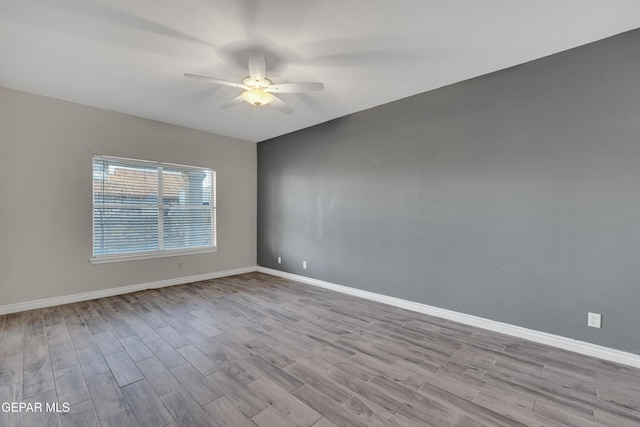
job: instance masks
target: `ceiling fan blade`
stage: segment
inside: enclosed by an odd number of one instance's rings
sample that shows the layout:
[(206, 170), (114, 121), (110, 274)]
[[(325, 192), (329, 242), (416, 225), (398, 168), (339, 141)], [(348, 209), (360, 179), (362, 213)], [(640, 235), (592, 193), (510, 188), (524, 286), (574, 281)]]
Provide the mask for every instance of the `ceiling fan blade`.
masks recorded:
[(263, 82), (266, 77), (266, 61), (264, 55), (260, 53), (256, 52), (251, 52), (249, 58), (249, 70), (250, 78), (254, 81)]
[(298, 93), (305, 92), (320, 91), (324, 89), (324, 84), (319, 82), (301, 82), (297, 83), (286, 83), (271, 85), (264, 89), (266, 92), (279, 93)]
[(274, 96), (273, 97), (270, 102), (270, 106), (271, 105), (278, 110), (286, 114), (289, 114), (293, 112), (293, 109), (290, 107), (284, 102), (278, 98)]
[(220, 104), (220, 108), (225, 109), (229, 108), (233, 106), (241, 103), (244, 102), (242, 95), (239, 96), (234, 98), (228, 101), (221, 105)]
[(237, 83), (218, 79), (210, 77), (195, 74), (185, 73), (184, 77), (195, 79), (203, 80), (212, 83), (239, 88), (247, 90), (248, 88), (247, 86), (241, 83)]

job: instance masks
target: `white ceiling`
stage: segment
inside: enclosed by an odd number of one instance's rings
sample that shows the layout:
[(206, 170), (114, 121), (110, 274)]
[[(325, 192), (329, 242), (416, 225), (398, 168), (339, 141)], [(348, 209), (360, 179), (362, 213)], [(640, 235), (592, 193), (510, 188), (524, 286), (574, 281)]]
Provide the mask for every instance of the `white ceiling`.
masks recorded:
[[(640, 0), (312, 0), (0, 0), (0, 86), (3, 86), (255, 142), (274, 137), (381, 104), (528, 61), (640, 27)], [(248, 54), (252, 49), (266, 54), (268, 77), (275, 83), (301, 81), (324, 81), (324, 92), (278, 95), (296, 111), (288, 116), (268, 106), (257, 109), (245, 103), (226, 110), (218, 106), (241, 93), (239, 89), (183, 78), (185, 71), (240, 82), (247, 74)]]

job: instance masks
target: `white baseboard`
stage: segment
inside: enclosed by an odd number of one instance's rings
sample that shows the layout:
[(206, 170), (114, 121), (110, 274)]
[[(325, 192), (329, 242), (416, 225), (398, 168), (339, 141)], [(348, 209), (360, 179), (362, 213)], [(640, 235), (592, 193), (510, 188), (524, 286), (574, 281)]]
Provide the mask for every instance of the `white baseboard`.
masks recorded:
[(256, 266), (247, 267), (202, 274), (182, 277), (114, 288), (49, 298), (0, 306), (0, 315), (24, 311), (94, 299), (129, 293), (147, 289), (151, 289), (183, 284), (252, 272), (257, 270)]
[(414, 311), (505, 334), (597, 358), (630, 366), (640, 368), (640, 355), (634, 354), (548, 333), (533, 330), (484, 318), (453, 311), (371, 292), (348, 287), (303, 276), (263, 267), (258, 266), (257, 271), (324, 288), (359, 297)]

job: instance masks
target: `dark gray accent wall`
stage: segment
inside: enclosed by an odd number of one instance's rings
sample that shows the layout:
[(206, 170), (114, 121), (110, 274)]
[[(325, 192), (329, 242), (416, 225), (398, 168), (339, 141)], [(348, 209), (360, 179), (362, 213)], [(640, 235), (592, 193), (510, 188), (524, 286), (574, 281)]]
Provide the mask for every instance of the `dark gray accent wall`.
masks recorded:
[[(378, 107), (258, 144), (258, 265), (482, 317), (636, 353), (640, 353), (640, 31), (636, 30), (573, 50)], [(586, 327), (587, 311), (602, 313), (602, 330)], [(302, 260), (308, 261), (308, 270), (302, 270)]]

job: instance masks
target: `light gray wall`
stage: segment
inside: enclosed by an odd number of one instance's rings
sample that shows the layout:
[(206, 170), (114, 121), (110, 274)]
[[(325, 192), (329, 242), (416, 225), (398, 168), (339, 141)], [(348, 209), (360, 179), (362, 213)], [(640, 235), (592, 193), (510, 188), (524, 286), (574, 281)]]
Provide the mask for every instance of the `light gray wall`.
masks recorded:
[[(8, 89), (0, 87), (0, 306), (46, 298), (252, 266), (256, 265), (256, 146), (251, 143)], [(92, 157), (93, 153), (215, 168), (217, 175), (217, 189), (218, 251), (214, 253), (94, 265), (88, 263), (92, 253)], [(182, 263), (183, 269), (178, 271), (178, 262)]]
[[(640, 352), (640, 163), (640, 31), (633, 31), (610, 39), (465, 82), (415, 96), (258, 144), (258, 265), (366, 290), (633, 352)], [(587, 311), (602, 312), (603, 330), (586, 327)], [(309, 262), (308, 270), (301, 269), (303, 259)], [(276, 264), (276, 256), (283, 256), (283, 265)]]

